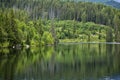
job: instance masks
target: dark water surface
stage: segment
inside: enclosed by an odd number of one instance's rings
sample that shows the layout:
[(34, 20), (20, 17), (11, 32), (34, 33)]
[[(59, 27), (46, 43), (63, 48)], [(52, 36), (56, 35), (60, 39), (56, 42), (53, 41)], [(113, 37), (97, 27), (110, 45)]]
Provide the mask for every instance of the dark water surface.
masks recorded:
[(92, 44), (88, 43), (90, 44), (60, 44), (54, 47), (55, 46), (39, 47), (35, 47), (28, 49), (0, 49), (0, 80), (120, 80), (120, 44)]

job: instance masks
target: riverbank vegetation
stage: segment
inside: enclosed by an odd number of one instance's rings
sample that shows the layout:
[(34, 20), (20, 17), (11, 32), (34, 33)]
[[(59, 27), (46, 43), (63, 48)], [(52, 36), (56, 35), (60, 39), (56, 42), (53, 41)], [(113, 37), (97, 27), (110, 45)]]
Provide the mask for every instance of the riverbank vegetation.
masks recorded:
[(31, 45), (29, 46), (37, 45), (35, 46), (54, 44), (59, 42), (104, 42), (120, 42), (120, 10), (101, 4), (86, 2), (65, 1), (61, 0), (34, 0), (36, 1), (31, 0), (27, 1), (27, 0), (22, 1), (20, 0), (15, 1), (13, 0), (10, 1), (6, 0), (7, 1), (2, 1), (0, 4), (0, 47), (6, 47), (11, 46), (9, 47), (18, 46), (22, 46)]

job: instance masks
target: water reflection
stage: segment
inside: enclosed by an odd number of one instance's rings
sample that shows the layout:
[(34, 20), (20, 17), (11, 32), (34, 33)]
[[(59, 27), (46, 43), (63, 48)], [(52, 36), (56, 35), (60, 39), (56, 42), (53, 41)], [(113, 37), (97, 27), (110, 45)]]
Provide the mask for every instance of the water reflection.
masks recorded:
[[(57, 46), (51, 46), (39, 48), (37, 47), (29, 49), (11, 49), (1, 50), (0, 55), (0, 80), (106, 80), (107, 78), (115, 76), (120, 74), (120, 64), (119, 60), (120, 54), (120, 45), (118, 44), (114, 45), (116, 44), (60, 44)], [(118, 79), (117, 77), (116, 80)]]

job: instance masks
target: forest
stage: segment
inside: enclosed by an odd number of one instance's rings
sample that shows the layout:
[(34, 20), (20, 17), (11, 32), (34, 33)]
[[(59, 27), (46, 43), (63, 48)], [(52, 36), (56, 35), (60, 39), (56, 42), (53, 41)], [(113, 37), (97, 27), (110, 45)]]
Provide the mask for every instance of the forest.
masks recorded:
[(58, 43), (59, 42), (120, 42), (120, 10), (116, 8), (110, 7), (112, 6), (107, 6), (103, 4), (87, 2), (76, 1), (72, 0), (23, 0), (25, 1), (19, 0), (0, 0), (1, 1), (0, 6), (0, 47), (3, 47), (22, 46), (28, 45), (32, 46), (49, 45)]

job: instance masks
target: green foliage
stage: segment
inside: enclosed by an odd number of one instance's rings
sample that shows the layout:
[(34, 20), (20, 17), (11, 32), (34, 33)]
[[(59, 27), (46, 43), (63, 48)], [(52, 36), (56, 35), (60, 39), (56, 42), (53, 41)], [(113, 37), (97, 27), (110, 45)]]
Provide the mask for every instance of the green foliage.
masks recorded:
[(44, 41), (43, 45), (44, 44), (46, 45), (49, 44), (54, 44), (54, 40), (51, 33), (47, 32), (44, 32), (43, 36), (42, 37), (42, 41)]
[[(47, 20), (48, 19), (50, 20), (51, 18), (55, 18), (59, 20), (73, 20), (89, 22), (94, 22), (99, 24), (103, 24), (106, 25), (106, 21), (107, 23), (109, 19), (111, 23), (110, 22), (111, 27), (113, 25), (112, 21), (113, 21), (114, 14), (117, 14), (119, 10), (116, 9), (112, 7), (103, 5), (103, 4), (92, 3), (88, 2), (76, 2), (72, 0), (33, 0), (35, 1), (31, 0), (26, 0), (22, 1), (18, 0), (16, 1), (11, 1), (9, 2), (5, 1), (1, 2), (1, 5), (4, 5), (4, 7), (2, 6), (0, 6), (1, 7), (3, 8), (6, 7), (13, 8), (15, 12), (17, 17), (21, 20), (27, 21), (26, 20), (26, 18), (29, 17), (30, 19), (37, 20), (40, 18)], [(24, 14), (24, 11), (28, 12), (29, 13)], [(21, 11), (19, 10), (24, 10), (22, 11), (20, 12)], [(101, 1), (105, 2), (102, 0), (101, 0)], [(21, 13), (19, 15), (19, 12)], [(16, 5), (13, 5), (14, 4)]]
[(106, 30), (106, 35), (107, 33), (106, 38), (107, 43), (108, 42), (112, 42), (113, 40), (113, 34), (111, 33), (113, 33), (112, 29), (108, 27)]
[[(69, 39), (79, 41), (89, 41), (87, 42), (96, 41), (113, 41), (120, 42), (120, 10), (107, 6), (100, 4), (93, 3), (87, 2), (76, 2), (72, 1), (54, 0), (48, 0), (42, 1), (44, 0), (26, 1), (26, 0), (21, 3), (23, 4), (19, 4), (22, 2), (19, 0), (15, 1), (11, 1), (8, 3), (7, 1), (3, 2), (0, 3), (3, 6), (0, 6), (0, 41), (1, 45), (7, 42), (9, 46), (14, 46), (19, 45), (24, 46), (27, 44), (32, 46), (33, 45), (38, 45), (43, 44), (41, 45), (52, 44), (58, 42), (58, 39), (62, 40), (65, 39)], [(17, 5), (13, 6), (13, 3)], [(5, 5), (5, 4), (9, 4), (10, 5)], [(32, 6), (33, 8), (30, 7)]]
[[(42, 43), (47, 44), (53, 44), (53, 40), (52, 42), (53, 39), (50, 33), (45, 35), (43, 35), (44, 31), (45, 31), (43, 25), (42, 21), (40, 20), (33, 21), (31, 20), (26, 22), (26, 20), (29, 18), (26, 18), (26, 13), (23, 14), (23, 16), (25, 18), (21, 18), (22, 16), (20, 18), (20, 16), (18, 17), (16, 16), (14, 11), (13, 9), (10, 9), (6, 10), (2, 12), (0, 12), (1, 13), (0, 16), (0, 47), (16, 46), (18, 45), (25, 46), (27, 44), (32, 46), (34, 45), (38, 45)], [(44, 38), (48, 38), (46, 40), (46, 42), (45, 42), (41, 40), (42, 38), (42, 36), (47, 36)], [(19, 14), (23, 13), (23, 11), (20, 12), (19, 10), (20, 13)]]
[[(101, 25), (90, 22), (85, 23), (81, 22), (74, 21), (68, 20), (64, 21), (56, 21), (55, 23), (57, 35), (58, 38), (64, 41), (63, 39), (67, 39), (65, 40), (70, 39), (72, 42), (72, 40), (75, 41), (80, 42), (89, 41), (87, 42), (94, 41), (106, 41), (106, 30), (107, 32), (106, 28), (110, 28), (107, 26)], [(69, 43), (69, 40), (68, 41)]]
[(114, 17), (114, 21), (113, 19), (114, 24), (115, 36), (115, 40), (116, 42), (120, 42), (120, 12), (118, 15), (117, 13)]

